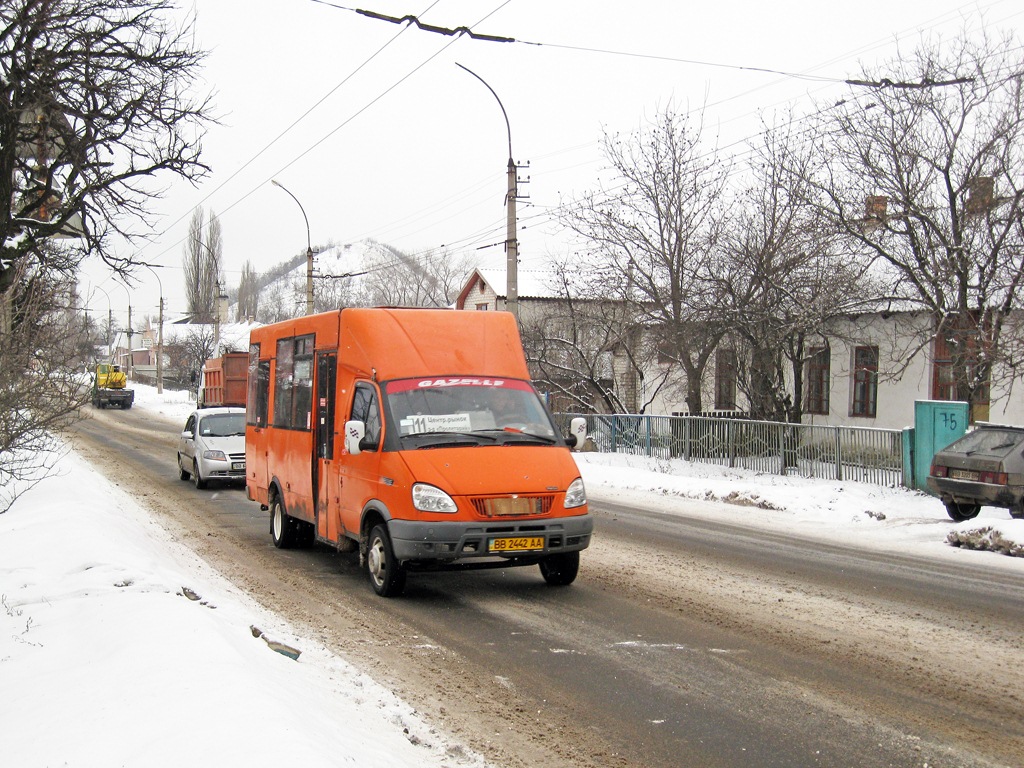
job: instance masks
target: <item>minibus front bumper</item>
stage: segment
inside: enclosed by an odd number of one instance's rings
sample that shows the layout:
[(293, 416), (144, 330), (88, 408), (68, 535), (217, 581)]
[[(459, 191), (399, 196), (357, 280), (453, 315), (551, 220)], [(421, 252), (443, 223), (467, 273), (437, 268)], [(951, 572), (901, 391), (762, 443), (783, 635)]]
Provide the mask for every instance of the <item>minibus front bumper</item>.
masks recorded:
[(424, 522), (392, 519), (387, 523), (396, 560), (407, 562), (450, 562), (466, 559), (522, 559), (535, 560), (551, 554), (578, 551), (588, 548), (593, 529), (593, 517), (589, 514), (543, 520), (487, 522)]

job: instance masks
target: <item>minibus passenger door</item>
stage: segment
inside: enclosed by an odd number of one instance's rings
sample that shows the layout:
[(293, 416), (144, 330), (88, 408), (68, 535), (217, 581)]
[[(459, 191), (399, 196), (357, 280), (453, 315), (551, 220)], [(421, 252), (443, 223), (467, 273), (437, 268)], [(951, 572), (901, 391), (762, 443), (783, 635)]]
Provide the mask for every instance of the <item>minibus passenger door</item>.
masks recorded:
[[(316, 361), (317, 386), (315, 408), (315, 445), (316, 459), (313, 465), (313, 487), (315, 491), (315, 509), (317, 533), (320, 537), (336, 540), (339, 534), (338, 530), (329, 530), (329, 520), (337, 514), (337, 488), (333, 465), (335, 434), (335, 405), (337, 354), (332, 352), (317, 352)], [(332, 486), (336, 489), (335, 494), (330, 493)]]
[(268, 436), (267, 432), (269, 404), (270, 360), (258, 360), (259, 347), (255, 344), (255, 351), (251, 353), (248, 376), (246, 463), (249, 482), (256, 488), (266, 491), (269, 483), (268, 462)]

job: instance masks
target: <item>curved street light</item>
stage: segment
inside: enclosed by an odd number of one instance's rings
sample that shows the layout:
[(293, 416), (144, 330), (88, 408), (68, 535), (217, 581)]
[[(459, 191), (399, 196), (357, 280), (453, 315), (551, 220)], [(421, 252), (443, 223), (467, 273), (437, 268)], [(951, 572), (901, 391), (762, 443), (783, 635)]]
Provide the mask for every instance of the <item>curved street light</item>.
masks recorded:
[(458, 66), (476, 78), (490, 91), (497, 101), (505, 119), (508, 137), (507, 190), (506, 198), (507, 214), (506, 247), (506, 270), (507, 284), (506, 309), (519, 321), (519, 312), (517, 271), (518, 263), (518, 244), (516, 234), (516, 201), (518, 197), (516, 164), (513, 159), (510, 124), (506, 110), (493, 88), (480, 76), (465, 66), (456, 62)]
[(122, 282), (118, 283), (115, 279), (115, 284), (119, 285), (126, 290), (126, 294), (128, 302), (128, 309), (126, 333), (127, 341), (128, 355), (127, 376), (129, 380), (134, 380), (132, 340), (133, 331), (132, 328), (132, 317), (131, 298), (130, 290), (126, 283)]
[(146, 267), (157, 277), (160, 294), (159, 303), (159, 309), (157, 353), (157, 390), (158, 394), (163, 394), (163, 327), (164, 305), (162, 282), (156, 269), (162, 265), (149, 264), (144, 262), (139, 262)]
[(306, 315), (313, 315), (313, 252), (311, 246), (309, 220), (303, 207), (297, 197), (285, 187), (277, 181), (272, 178), (271, 183), (286, 192), (297, 203), (305, 221), (307, 232), (307, 253), (306, 306)]
[(105, 333), (106, 351), (108, 355), (112, 355), (111, 344), (111, 334), (113, 326), (112, 311), (112, 306), (109, 294), (108, 292), (97, 285), (91, 287), (100, 291), (105, 295), (108, 305), (108, 310), (107, 323)]

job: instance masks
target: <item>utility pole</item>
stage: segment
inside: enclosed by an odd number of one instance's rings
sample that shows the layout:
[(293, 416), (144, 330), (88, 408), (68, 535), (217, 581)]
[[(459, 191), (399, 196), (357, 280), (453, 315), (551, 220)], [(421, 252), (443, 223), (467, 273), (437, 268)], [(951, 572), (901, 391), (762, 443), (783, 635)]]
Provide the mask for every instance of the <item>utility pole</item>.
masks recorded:
[(162, 282), (156, 269), (162, 265), (155, 265), (141, 262), (143, 266), (147, 266), (157, 279), (160, 292), (159, 299), (159, 320), (157, 348), (157, 360), (156, 364), (157, 376), (157, 390), (158, 394), (163, 394), (163, 328), (164, 306), (164, 299), (162, 287)]
[(158, 394), (163, 394), (163, 331), (164, 309), (164, 299), (161, 291), (159, 303), (159, 317), (158, 340), (157, 363), (157, 370)]
[(132, 325), (132, 310), (130, 301), (129, 299), (128, 308), (128, 319), (126, 333), (128, 341), (128, 369), (127, 373), (130, 380), (134, 380), (133, 371), (133, 355), (132, 338), (133, 334)]
[(220, 357), (219, 349), (220, 345), (220, 302), (221, 288), (219, 279), (215, 281), (214, 310), (214, 341), (213, 358)]
[(516, 228), (517, 212), (517, 169), (511, 154), (511, 139), (509, 136), (509, 155), (507, 169), (507, 180), (508, 184), (506, 200), (507, 216), (506, 239), (506, 259), (507, 283), (506, 308), (513, 314), (518, 324), (519, 316), (518, 293), (518, 245)]

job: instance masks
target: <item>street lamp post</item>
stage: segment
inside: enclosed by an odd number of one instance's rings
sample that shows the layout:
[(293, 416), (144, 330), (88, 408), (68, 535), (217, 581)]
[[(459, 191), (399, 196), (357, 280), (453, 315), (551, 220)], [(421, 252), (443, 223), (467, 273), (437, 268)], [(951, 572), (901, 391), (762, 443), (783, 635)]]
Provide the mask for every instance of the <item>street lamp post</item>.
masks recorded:
[(162, 282), (155, 268), (162, 265), (153, 265), (144, 263), (142, 264), (151, 270), (157, 279), (160, 293), (159, 304), (159, 309), (157, 355), (157, 388), (158, 394), (163, 394), (163, 332), (164, 302), (162, 286)]
[(112, 357), (112, 353), (111, 344), (112, 344), (111, 335), (113, 326), (112, 309), (109, 293), (97, 285), (92, 287), (101, 291), (105, 295), (108, 305), (108, 312), (107, 323), (104, 336), (106, 344), (106, 349), (107, 355)]
[(271, 183), (286, 192), (296, 203), (299, 207), (305, 221), (307, 232), (307, 253), (306, 306), (306, 315), (313, 315), (314, 307), (313, 278), (313, 251), (311, 247), (310, 231), (309, 222), (303, 207), (296, 196), (277, 181), (272, 179)]
[(513, 159), (510, 124), (506, 110), (497, 94), (485, 80), (467, 67), (457, 63), (457, 65), (479, 80), (492, 94), (498, 102), (505, 120), (508, 134), (507, 190), (506, 199), (507, 224), (506, 233), (506, 270), (507, 284), (506, 309), (519, 321), (518, 285), (517, 275), (518, 265), (518, 243), (516, 233), (516, 203), (518, 196), (516, 164)]

